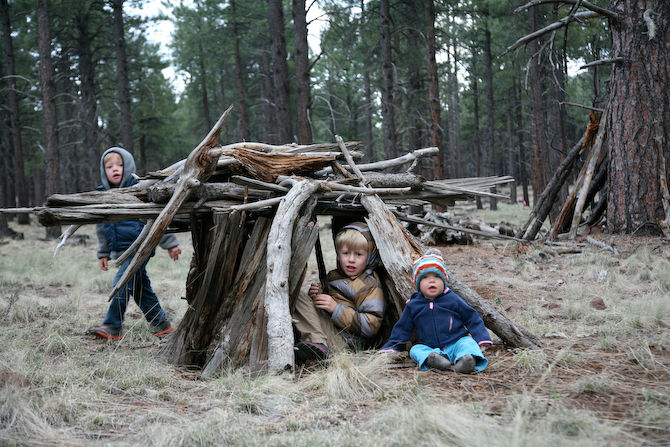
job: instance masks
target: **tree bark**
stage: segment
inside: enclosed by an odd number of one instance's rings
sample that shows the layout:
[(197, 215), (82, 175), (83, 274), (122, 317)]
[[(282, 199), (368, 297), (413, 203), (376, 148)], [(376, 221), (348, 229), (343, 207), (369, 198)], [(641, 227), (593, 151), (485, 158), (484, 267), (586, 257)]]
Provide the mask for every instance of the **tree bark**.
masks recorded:
[[(485, 25), (485, 43), (484, 47), (486, 58), (487, 97), (488, 103), (487, 117), (488, 117), (487, 148), (486, 152), (487, 166), (487, 175), (495, 175), (496, 165), (495, 136), (495, 120), (494, 122), (495, 113), (492, 58), (491, 49), (491, 33), (488, 24), (489, 16), (489, 12), (486, 10)], [(497, 199), (494, 197), (489, 197), (490, 210), (497, 210)]]
[(428, 20), (428, 29), (426, 35), (426, 48), (428, 72), (430, 111), (431, 115), (431, 144), (439, 149), (440, 152), (435, 161), (434, 179), (443, 179), (443, 165), (442, 161), (443, 145), (443, 134), (441, 124), (441, 110), (439, 92), (439, 86), (437, 64), (436, 60), (435, 25), (436, 12), (435, 7), (434, 0), (427, 0)]
[[(20, 207), (27, 207), (28, 203), (23, 160), (23, 148), (21, 132), (21, 123), (18, 99), (16, 94), (15, 63), (11, 33), (11, 26), (9, 6), (7, 0), (0, 0), (0, 4), (3, 18), (2, 20), (5, 61), (7, 73), (7, 93), (9, 105), (10, 124), (11, 134), (11, 141), (14, 151), (14, 173), (16, 180), (15, 185), (18, 201), (17, 205)], [(19, 224), (27, 224), (30, 222), (28, 214), (19, 214), (17, 220)]]
[[(83, 136), (83, 143), (86, 162), (89, 166), (89, 180), (95, 184), (100, 181), (99, 177), (100, 173), (98, 168), (100, 152), (98, 134), (98, 123), (97, 100), (95, 80), (95, 69), (92, 51), (92, 37), (89, 31), (90, 19), (87, 9), (83, 8), (76, 13), (77, 34), (77, 51), (79, 58), (80, 95), (82, 106), (82, 119), (81, 128)], [(124, 146), (126, 141), (122, 139)]]
[(244, 79), (245, 75), (241, 61), (240, 43), (241, 37), (239, 32), (239, 28), (236, 11), (237, 0), (230, 0), (232, 12), (232, 27), (234, 43), (235, 73), (239, 114), (238, 127), (238, 132), (240, 141), (247, 141), (249, 138), (249, 120), (248, 116), (246, 94), (244, 86)]
[(380, 47), (381, 45), (382, 105), (383, 151), (383, 158), (389, 158), (396, 157), (395, 111), (394, 110), (393, 94), (394, 87), (393, 64), (391, 52), (390, 6), (388, 0), (380, 0), (380, 6), (381, 28)]
[[(480, 130), (479, 119), (479, 105), (478, 82), (476, 71), (476, 60), (473, 53), (471, 78), (472, 82), (473, 108), (473, 136), (475, 159), (475, 176), (480, 177), (482, 173), (482, 155), (479, 128)], [(477, 209), (483, 209), (481, 199), (478, 195), (476, 199), (476, 205)]]
[[(44, 132), (45, 156), (46, 196), (56, 193), (60, 189), (59, 150), (57, 138), (57, 122), (55, 103), (55, 95), (54, 72), (51, 57), (51, 38), (49, 18), (49, 5), (48, 0), (36, 0), (36, 11), (38, 31), (37, 35), (40, 66), (39, 68), (42, 93), (43, 125)], [(56, 238), (61, 234), (60, 226), (52, 226), (46, 228), (46, 235), (47, 239)]]
[[(668, 33), (670, 26), (670, 2), (663, 0), (626, 0), (616, 3), (616, 9), (622, 17), (622, 21), (610, 21), (612, 37), (612, 57), (625, 59), (624, 63), (616, 64), (612, 67), (609, 103), (608, 131), (609, 179), (608, 188), (607, 227), (610, 232), (632, 233), (644, 226), (648, 226), (653, 232), (659, 232), (658, 223), (664, 216), (658, 173), (659, 159), (653, 139), (658, 137), (667, 162), (669, 158), (670, 138), (670, 47)], [(666, 172), (670, 172), (669, 167), (666, 163)]]
[(283, 1), (279, 0), (268, 0), (268, 15), (270, 34), (272, 45), (272, 55), (273, 75), (276, 93), (276, 111), (279, 133), (278, 137), (281, 144), (289, 143), (293, 141), (292, 132), (292, 122), (290, 110), (290, 91), (289, 76), (284, 28)]
[[(543, 96), (543, 89), (541, 56), (539, 53), (539, 44), (537, 40), (533, 40), (528, 46), (531, 57), (529, 73), (531, 108), (531, 130), (532, 170), (533, 202), (536, 203), (540, 193), (544, 188), (547, 182), (547, 161), (548, 149), (546, 144), (547, 138), (547, 134), (545, 125), (546, 121), (546, 111)], [(535, 30), (539, 27), (540, 17), (539, 8), (533, 8), (529, 11), (530, 17), (530, 29)]]
[(203, 116), (205, 128), (209, 129), (212, 125), (212, 121), (210, 111), (209, 96), (207, 86), (207, 73), (205, 65), (205, 56), (201, 40), (198, 43), (198, 64), (200, 72), (200, 79), (202, 100), (203, 112)]
[(121, 115), (121, 139), (125, 149), (132, 153), (134, 148), (133, 137), (130, 90), (128, 75), (128, 62), (127, 58), (123, 14), (123, 6), (124, 0), (112, 0), (112, 4), (114, 21), (114, 32), (116, 48), (116, 60), (117, 82)]
[(309, 49), (307, 39), (307, 28), (305, 4), (305, 0), (293, 0), (293, 6), (292, 10), (294, 25), (296, 88), (296, 108), (298, 136), (298, 144), (308, 144), (312, 143), (312, 132), (310, 118), (311, 97), (310, 88), (309, 53)]

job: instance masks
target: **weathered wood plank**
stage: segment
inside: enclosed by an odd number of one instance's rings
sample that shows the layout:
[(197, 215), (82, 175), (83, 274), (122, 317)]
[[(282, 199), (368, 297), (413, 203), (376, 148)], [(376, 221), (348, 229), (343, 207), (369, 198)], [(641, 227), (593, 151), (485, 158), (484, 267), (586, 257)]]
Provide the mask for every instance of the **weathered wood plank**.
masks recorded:
[(296, 181), (280, 204), (276, 213), (268, 239), (268, 247), (265, 310), (267, 315), (268, 353), (268, 367), (273, 371), (281, 371), (294, 366), (294, 341), (289, 304), (289, 268), (291, 255), (290, 250), (294, 222), (297, 215), (302, 206), (319, 188), (318, 182), (307, 180)]

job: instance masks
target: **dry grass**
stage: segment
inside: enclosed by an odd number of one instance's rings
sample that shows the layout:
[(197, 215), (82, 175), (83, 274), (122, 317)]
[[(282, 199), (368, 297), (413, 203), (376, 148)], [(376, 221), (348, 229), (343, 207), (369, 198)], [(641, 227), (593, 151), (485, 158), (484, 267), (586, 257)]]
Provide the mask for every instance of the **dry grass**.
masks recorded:
[[(606, 242), (617, 245), (620, 257), (586, 247), (575, 257), (548, 255), (546, 248), (482, 241), (470, 247), (441, 247), (454, 272), (513, 319), (541, 337), (543, 350), (509, 350), (499, 344), (487, 352), (490, 368), (477, 375), (417, 371), (407, 357), (396, 359), (374, 353), (338, 353), (327, 368), (300, 371), (295, 375), (250, 375), (243, 370), (226, 370), (210, 381), (201, 380), (196, 372), (175, 368), (156, 357), (160, 347), (134, 303), (129, 306), (124, 340), (117, 342), (96, 341), (85, 334), (86, 328), (101, 321), (107, 308), (106, 297), (114, 272), (101, 272), (96, 263), (92, 227), (79, 230), (93, 237), (87, 246), (66, 246), (54, 260), (52, 242), (39, 241), (45, 230), (36, 226), (15, 228), (26, 233), (25, 241), (2, 241), (0, 247), (0, 445), (143, 445), (174, 446), (257, 445), (373, 445), (603, 446), (669, 445), (670, 441), (670, 356), (669, 313), (670, 248), (658, 239), (607, 238)], [(148, 266), (153, 285), (173, 322), (178, 322), (185, 311), (184, 284), (191, 253), (189, 235), (181, 235), (185, 258), (174, 264), (160, 251)], [(607, 306), (598, 310), (589, 303), (597, 297)]]

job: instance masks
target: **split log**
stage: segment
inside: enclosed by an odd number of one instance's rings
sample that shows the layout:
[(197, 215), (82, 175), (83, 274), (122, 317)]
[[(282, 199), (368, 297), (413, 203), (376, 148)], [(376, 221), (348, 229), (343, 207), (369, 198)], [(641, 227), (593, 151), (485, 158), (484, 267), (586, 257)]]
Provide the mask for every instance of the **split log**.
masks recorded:
[(294, 366), (294, 340), (289, 303), (289, 268), (291, 253), (291, 239), (294, 221), (300, 209), (310, 196), (317, 191), (319, 186), (317, 182), (308, 180), (296, 181), (292, 188), (279, 205), (268, 238), (268, 250), (265, 307), (267, 318), (268, 350), (268, 367), (273, 371), (281, 371)]
[(241, 163), (235, 167), (247, 173), (253, 177), (265, 181), (272, 181), (281, 175), (298, 175), (311, 173), (328, 165), (337, 158), (335, 155), (312, 155), (296, 154), (274, 153), (267, 154), (246, 149), (239, 149), (232, 151), (223, 151), (222, 155), (233, 157)]

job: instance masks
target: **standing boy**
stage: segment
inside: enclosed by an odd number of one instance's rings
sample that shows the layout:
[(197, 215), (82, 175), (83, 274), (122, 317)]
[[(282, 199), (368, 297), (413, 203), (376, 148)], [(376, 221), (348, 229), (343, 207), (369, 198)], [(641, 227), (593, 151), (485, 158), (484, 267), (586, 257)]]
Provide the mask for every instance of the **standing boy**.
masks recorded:
[[(90, 328), (89, 333), (102, 338), (113, 339), (122, 339), (121, 328), (130, 294), (142, 311), (151, 328), (152, 333), (157, 336), (163, 336), (174, 329), (150, 284), (145, 262), (142, 266), (111, 300), (105, 319), (101, 326)], [(102, 270), (108, 270), (108, 260), (118, 258), (138, 237), (145, 225), (138, 219), (128, 219), (117, 222), (96, 225), (96, 232), (98, 239), (98, 247), (97, 256)], [(118, 147), (112, 147), (105, 151), (101, 157), (100, 166), (102, 184), (98, 190), (130, 186), (138, 182), (133, 176), (137, 172), (133, 156), (127, 151)], [(176, 236), (168, 233), (160, 241), (160, 246), (168, 251), (169, 255), (175, 262), (181, 253)], [(132, 256), (120, 267), (113, 280), (115, 286), (132, 260)]]
[(491, 338), (480, 315), (459, 296), (447, 287), (447, 271), (443, 258), (437, 254), (427, 254), (413, 262), (413, 278), (417, 291), (412, 294), (400, 318), (392, 330), (389, 341), (383, 346), (381, 352), (402, 350), (416, 328), (419, 340), (410, 350), (410, 357), (417, 363), (421, 370), (432, 368), (442, 370), (451, 369), (452, 363), (454, 371), (467, 374), (483, 370), (488, 363), (479, 346), (492, 345)]
[(379, 261), (376, 246), (366, 223), (355, 222), (343, 227), (335, 239), (337, 258), (337, 269), (330, 271), (326, 278), (326, 288), (323, 292), (318, 284), (312, 284), (307, 295), (302, 294), (298, 297), (293, 316), (299, 341), (296, 345), (296, 361), (300, 364), (312, 360), (323, 360), (331, 356), (331, 349), (355, 348), (365, 348), (371, 345), (381, 325), (385, 306), (383, 293), (378, 275), (373, 271)]

